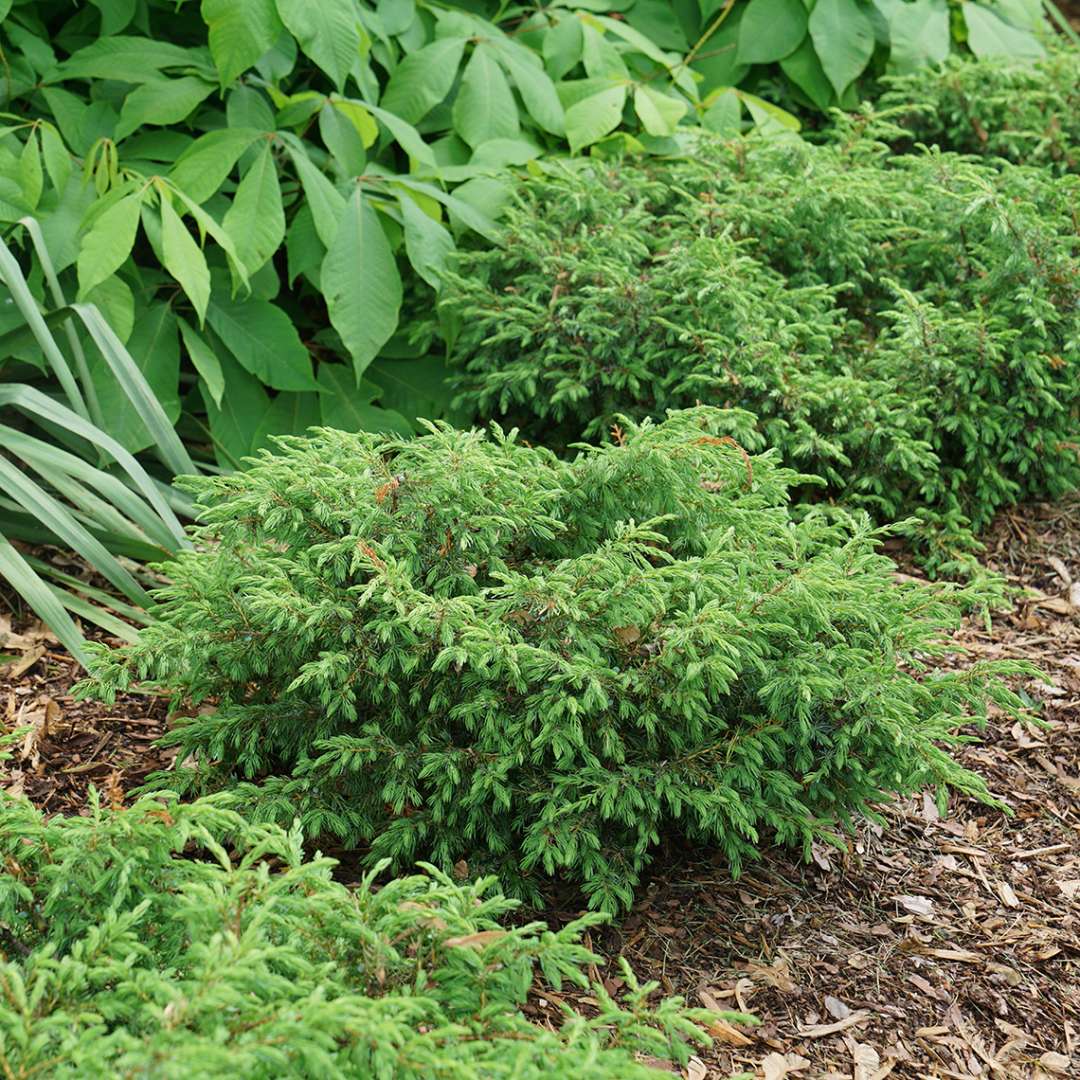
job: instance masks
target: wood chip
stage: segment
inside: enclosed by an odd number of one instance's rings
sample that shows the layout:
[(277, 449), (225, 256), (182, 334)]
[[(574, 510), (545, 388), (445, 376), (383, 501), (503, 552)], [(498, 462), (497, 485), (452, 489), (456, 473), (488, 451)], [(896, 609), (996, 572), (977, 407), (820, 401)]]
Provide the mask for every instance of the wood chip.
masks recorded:
[(905, 910), (915, 915), (926, 916), (933, 914), (934, 908), (933, 900), (921, 895), (899, 895), (892, 898)]

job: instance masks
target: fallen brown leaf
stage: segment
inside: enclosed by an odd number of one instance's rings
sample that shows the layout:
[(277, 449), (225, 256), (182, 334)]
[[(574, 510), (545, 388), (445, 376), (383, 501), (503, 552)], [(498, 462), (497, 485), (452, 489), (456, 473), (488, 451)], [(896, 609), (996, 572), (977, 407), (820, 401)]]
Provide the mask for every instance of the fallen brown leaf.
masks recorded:
[(870, 1017), (869, 1010), (859, 1010), (852, 1013), (844, 1019), (831, 1024), (800, 1026), (797, 1030), (799, 1035), (806, 1038), (821, 1038), (842, 1031), (846, 1030), (863, 1022)]
[(1042, 1054), (1039, 1059), (1039, 1064), (1048, 1071), (1058, 1075), (1069, 1075), (1070, 1068), (1072, 1063), (1070, 1058), (1063, 1054), (1051, 1051)]
[(783, 1055), (777, 1052), (772, 1052), (760, 1063), (764, 1075), (763, 1080), (782, 1080), (789, 1075), (808, 1068), (812, 1062), (794, 1053)]
[(705, 1080), (708, 1075), (708, 1070), (704, 1063), (697, 1056), (691, 1056), (688, 1061), (685, 1073), (686, 1080)]
[(912, 914), (925, 916), (933, 914), (934, 908), (933, 901), (925, 896), (917, 895), (898, 895), (893, 898), (901, 907)]
[(445, 947), (456, 948), (465, 947), (482, 948), (507, 936), (508, 932), (503, 930), (488, 930), (446, 939), (442, 942)]

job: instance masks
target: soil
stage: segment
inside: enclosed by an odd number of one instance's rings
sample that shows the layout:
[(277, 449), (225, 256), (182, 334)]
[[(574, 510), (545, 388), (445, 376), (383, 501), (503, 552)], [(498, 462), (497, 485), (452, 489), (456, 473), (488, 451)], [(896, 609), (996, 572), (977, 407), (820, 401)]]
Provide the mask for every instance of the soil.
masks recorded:
[[(737, 882), (710, 852), (668, 852), (658, 859), (639, 902), (625, 918), (592, 934), (592, 948), (605, 959), (593, 974), (617, 995), (622, 985), (617, 959), (625, 955), (639, 976), (706, 1009), (753, 1012), (759, 1026), (716, 1022), (713, 1047), (698, 1052), (681, 1075), (693, 1080), (742, 1074), (773, 1080), (921, 1078), (1055, 1078), (1080, 1075), (1080, 500), (1016, 509), (1001, 517), (987, 539), (986, 563), (1026, 591), (1011, 610), (995, 615), (989, 628), (973, 618), (956, 637), (971, 659), (1019, 657), (1036, 663), (1053, 681), (1019, 680), (1045, 726), (997, 715), (958, 756), (1011, 808), (1011, 815), (956, 796), (942, 817), (929, 794), (883, 807), (886, 827), (864, 826), (843, 851), (819, 848), (808, 865), (786, 851), (771, 851)], [(46, 812), (80, 813), (92, 784), (115, 804), (173, 757), (153, 744), (166, 728), (164, 700), (129, 694), (110, 706), (72, 699), (77, 666), (40, 627), (27, 626), (17, 615), (0, 617), (0, 714), (8, 729), (30, 726), (0, 784), (25, 794)], [(559, 1024), (562, 1001), (587, 1012), (595, 1001), (589, 994), (536, 991), (526, 1008), (538, 1021)], [(550, 922), (569, 921), (579, 912), (556, 908), (538, 913)]]

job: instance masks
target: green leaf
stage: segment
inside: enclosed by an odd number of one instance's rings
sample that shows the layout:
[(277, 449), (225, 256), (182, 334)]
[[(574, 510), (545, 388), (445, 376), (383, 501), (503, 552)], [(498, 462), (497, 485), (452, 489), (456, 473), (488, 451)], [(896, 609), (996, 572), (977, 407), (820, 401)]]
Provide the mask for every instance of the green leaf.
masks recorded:
[(194, 75), (175, 79), (146, 81), (125, 97), (115, 135), (116, 140), (121, 140), (145, 124), (164, 125), (179, 123), (188, 117), (214, 90), (213, 85)]
[(64, 193), (72, 168), (72, 159), (58, 132), (51, 124), (42, 123), (39, 128), (42, 153), (46, 171), (57, 193)]
[(629, 73), (620, 53), (615, 46), (596, 25), (597, 20), (587, 17), (582, 19), (583, 41), (582, 61), (589, 78), (610, 79), (629, 79)]
[(352, 357), (356, 381), (397, 327), (402, 296), (402, 284), (392, 251), (374, 210), (357, 187), (348, 201), (336, 234), (322, 263), (321, 280), (330, 319)]
[(276, 0), (278, 14), (285, 26), (296, 40), (301, 50), (322, 70), (326, 73), (340, 92), (353, 66), (360, 60), (360, 33), (357, 5), (351, 0)]
[(316, 229), (310, 205), (304, 202), (289, 223), (286, 234), (287, 278), (290, 287), (300, 274), (309, 275), (317, 281), (318, 271), (326, 250), (320, 239)]
[(584, 98), (567, 108), (565, 116), (567, 137), (573, 154), (596, 142), (620, 125), (627, 92), (625, 85), (615, 85)]
[(453, 394), (449, 381), (449, 372), (446, 365), (441, 359), (430, 357), (409, 360), (377, 358), (365, 373), (365, 378), (380, 387), (379, 399), (384, 407), (395, 410), (411, 420), (422, 418), (434, 419), (443, 416), (449, 408)]
[(378, 126), (368, 108), (360, 102), (349, 99), (331, 98), (329, 102), (333, 109), (346, 117), (356, 130), (360, 137), (364, 148), (370, 148), (378, 139)]
[(241, 155), (258, 139), (264, 137), (264, 133), (254, 128), (227, 128), (210, 132), (198, 138), (177, 160), (168, 175), (170, 182), (182, 189), (197, 203), (203, 203), (215, 193), (235, 166)]
[(270, 399), (260, 382), (246, 371), (229, 355), (220, 357), (225, 389), (219, 404), (209, 395), (206, 383), (200, 383), (200, 391), (203, 397), (218, 462), (225, 467), (237, 468), (242, 459), (256, 450), (256, 434), (270, 406)]
[(340, 174), (345, 177), (354, 177), (363, 174), (366, 170), (367, 156), (362, 137), (352, 122), (343, 114), (326, 103), (320, 110), (318, 116), (319, 133), (325, 146), (329, 151)]
[[(127, 551), (133, 551), (133, 545), (156, 546), (160, 552), (177, 549), (176, 538), (170, 528), (136, 492), (118, 477), (94, 466), (80, 457), (50, 443), (0, 424), (0, 434), (7, 449), (52, 483), (64, 477), (67, 496), (74, 502), (79, 502), (102, 528), (107, 528), (116, 536), (123, 535)], [(118, 550), (115, 539), (110, 541), (110, 550)], [(148, 557), (153, 558), (153, 552), (142, 552)], [(87, 493), (76, 497), (78, 491)], [(92, 508), (90, 499), (96, 499)]]
[(123, 197), (98, 216), (82, 241), (77, 263), (80, 297), (84, 296), (96, 286), (114, 274), (128, 258), (134, 245), (143, 197), (141, 193), (133, 193)]
[(702, 117), (702, 123), (704, 127), (726, 138), (732, 138), (741, 134), (741, 124), (742, 106), (738, 92), (732, 86), (710, 95), (708, 107)]
[(162, 258), (165, 268), (181, 286), (191, 302), (199, 318), (200, 324), (204, 321), (209, 300), (211, 284), (209, 271), (204, 254), (174, 209), (168, 196), (163, 193), (160, 200), (162, 232)]
[(133, 19), (136, 9), (136, 0), (90, 0), (101, 12), (101, 36), (107, 36), (116, 34), (127, 27)]
[(425, 142), (414, 127), (393, 113), (365, 102), (365, 107), (383, 124), (406, 153), (418, 162), (433, 167), (436, 163), (433, 151)]
[(378, 0), (376, 7), (377, 12), (385, 33), (390, 36), (395, 36), (405, 33), (409, 28), (416, 16), (416, 5), (415, 0)]
[(449, 256), (455, 249), (454, 239), (445, 227), (422, 210), (414, 200), (407, 195), (401, 194), (398, 199), (402, 214), (406, 252), (411, 265), (424, 281), (437, 290), (441, 287), (441, 276)]
[(737, 92), (740, 99), (746, 106), (751, 115), (756, 127), (767, 132), (776, 131), (799, 131), (801, 124), (795, 116), (783, 109), (752, 94), (741, 90)]
[(230, 236), (213, 217), (186, 194), (182, 189), (176, 188), (174, 193), (186, 210), (190, 212), (200, 231), (200, 241), (204, 243), (206, 235), (211, 236), (226, 255), (235, 280), (244, 286), (248, 285), (248, 273), (240, 259)]
[(454, 127), (463, 140), (474, 148), (489, 140), (501, 138), (514, 139), (520, 132), (517, 106), (508, 82), (501, 68), (482, 45), (475, 48), (465, 68), (452, 111)]
[(279, 390), (311, 390), (316, 386), (311, 369), (311, 356), (301, 340), (293, 323), (282, 309), (266, 300), (250, 299), (238, 301), (215, 295), (207, 313), (207, 321), (243, 368), (257, 377), (263, 384)]
[(135, 314), (134, 309), (134, 298), (131, 288), (119, 277), (114, 275), (93, 288), (83, 299), (88, 303), (94, 304), (102, 313), (121, 341), (126, 342), (130, 336), (134, 327)]
[(806, 7), (802, 0), (750, 0), (743, 13), (739, 29), (736, 57), (740, 64), (772, 63), (793, 53), (806, 37), (808, 21)]
[(415, 124), (446, 97), (453, 85), (467, 40), (459, 37), (449, 37), (437, 40), (406, 56), (392, 73), (380, 103), (383, 110), (393, 114), (410, 124)]
[(673, 134), (686, 111), (686, 104), (682, 101), (664, 94), (645, 84), (641, 84), (634, 88), (634, 108), (647, 134), (663, 137)]
[(980, 4), (964, 2), (961, 6), (968, 33), (968, 45), (977, 57), (1010, 57), (1017, 60), (1036, 60), (1046, 56), (1046, 50), (1036, 37), (1027, 31), (1013, 26), (998, 16), (995, 12)]
[[(170, 423), (174, 424), (180, 415), (179, 384), (179, 345), (176, 318), (168, 304), (156, 301), (141, 311), (126, 344), (129, 353)], [(146, 427), (123, 387), (108, 365), (99, 362), (91, 369), (99, 404), (108, 422), (109, 433), (127, 449), (134, 453), (155, 445), (155, 437)]]
[[(7, 288), (19, 314), (32, 334), (77, 418), (85, 420), (89, 417), (86, 403), (66, 359), (57, 344), (25, 277), (19, 264), (4, 241), (0, 237), (0, 279)], [(37, 244), (34, 223), (32, 219), (26, 226)], [(0, 380), (0, 392), (4, 388)]]
[(809, 29), (822, 68), (839, 97), (865, 69), (873, 53), (875, 44), (874, 26), (870, 14), (855, 0), (818, 0), (809, 18)]
[(951, 45), (947, 0), (913, 0), (913, 2), (897, 4), (889, 15), (890, 48), (889, 69), (898, 73), (910, 73), (926, 66), (943, 62), (949, 56)]
[(283, 27), (273, 0), (201, 0), (201, 15), (208, 28), (210, 52), (219, 71), (222, 88), (230, 83), (268, 51), (282, 32)]
[(233, 200), (222, 221), (222, 226), (232, 239), (241, 260), (250, 274), (254, 274), (271, 258), (281, 245), (285, 236), (285, 220), (277, 171), (270, 144), (266, 143), (258, 152), (240, 182)]
[(527, 112), (542, 129), (558, 136), (565, 135), (565, 114), (553, 82), (546, 72), (529, 50), (515, 46), (513, 48), (497, 46), (499, 50), (499, 61), (512, 78)]
[(303, 145), (298, 140), (288, 139), (286, 143), (298, 174), (314, 219), (316, 230), (323, 244), (329, 247), (338, 230), (338, 224), (346, 204), (345, 199), (328, 178), (311, 162)]
[(463, 225), (475, 231), (493, 244), (501, 243), (500, 232), (491, 215), (499, 212), (489, 197), (482, 200), (483, 211), (465, 200), (465, 193), (470, 186), (482, 180), (489, 180), (491, 184), (500, 187), (509, 194), (509, 189), (498, 181), (487, 178), (479, 178), (459, 186), (452, 195), (433, 185), (403, 176), (396, 176), (394, 183), (430, 197), (444, 205), (453, 217), (457, 218)]
[(346, 365), (328, 363), (320, 366), (318, 380), (323, 392), (320, 396), (322, 424), (347, 431), (391, 432), (411, 436), (415, 430), (405, 417), (394, 411), (372, 405), (379, 388), (365, 379), (358, 384), (353, 374)]
[(482, 144), (471, 157), (469, 162), (470, 166), (489, 166), (495, 170), (502, 170), (507, 166), (520, 166), (541, 156), (543, 152), (537, 144), (520, 139), (498, 139)]
[(792, 54), (780, 61), (781, 68), (787, 77), (807, 95), (814, 105), (823, 110), (829, 107), (834, 101), (834, 90), (822, 66), (812, 41), (808, 36)]
[(737, 48), (742, 14), (745, 8), (736, 6), (708, 41), (707, 46), (693, 58), (691, 68), (693, 73), (702, 77), (698, 87), (699, 93), (706, 95), (717, 89), (723, 89), (738, 85), (749, 71), (749, 65), (738, 61)]
[(30, 209), (35, 209), (40, 201), (44, 183), (44, 176), (36, 133), (31, 129), (21, 152), (18, 167), (20, 185), (25, 200)]
[(78, 78), (93, 78), (135, 83), (159, 79), (162, 70), (167, 68), (200, 66), (205, 50), (187, 48), (164, 41), (134, 36), (105, 36), (73, 54), (58, 67), (52, 82)]
[(542, 52), (546, 69), (553, 80), (561, 80), (581, 62), (584, 49), (584, 38), (582, 24), (578, 18), (571, 13), (559, 13), (559, 20), (548, 31), (543, 39)]
[(220, 407), (225, 387), (225, 382), (220, 360), (209, 345), (187, 321), (182, 318), (177, 318), (180, 333), (191, 362), (204, 382), (214, 404)]
[(320, 424), (320, 395), (313, 392), (287, 392), (276, 395), (265, 412), (253, 435), (253, 445), (255, 449), (272, 446), (271, 437), (281, 435), (303, 435), (311, 428)]
[(241, 84), (233, 87), (228, 93), (226, 106), (227, 130), (245, 128), (265, 133), (274, 132), (276, 128), (274, 110), (267, 95), (251, 86)]

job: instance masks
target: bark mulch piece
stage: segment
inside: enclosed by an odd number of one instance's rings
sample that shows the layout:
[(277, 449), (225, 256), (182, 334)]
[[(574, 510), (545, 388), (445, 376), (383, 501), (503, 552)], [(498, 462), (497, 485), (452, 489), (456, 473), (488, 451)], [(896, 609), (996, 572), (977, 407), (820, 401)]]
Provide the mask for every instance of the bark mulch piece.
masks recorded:
[[(1054, 683), (1021, 682), (1048, 727), (996, 717), (959, 755), (1013, 809), (1012, 816), (956, 796), (942, 818), (929, 794), (885, 807), (886, 828), (865, 825), (842, 852), (819, 847), (808, 865), (788, 852), (772, 851), (734, 883), (721, 859), (689, 851), (659, 857), (641, 899), (628, 916), (593, 933), (591, 945), (606, 960), (594, 973), (616, 996), (622, 985), (616, 958), (626, 956), (639, 976), (706, 1008), (752, 1011), (762, 1022), (757, 1028), (716, 1024), (713, 1048), (699, 1052), (682, 1075), (692, 1080), (743, 1074), (770, 1080), (850, 1080), (1080, 1077), (1080, 499), (1009, 511), (987, 538), (986, 562), (1026, 592), (1011, 611), (995, 615), (990, 630), (973, 619), (957, 636), (973, 657), (1030, 659), (1050, 675)], [(130, 694), (111, 706), (71, 699), (76, 666), (39, 627), (15, 634), (0, 615), (0, 714), (6, 727), (31, 726), (33, 735), (16, 750), (3, 786), (23, 791), (47, 812), (82, 813), (91, 782), (116, 804), (152, 770), (170, 767), (172, 755), (151, 745), (166, 728), (164, 701)], [(588, 993), (535, 993), (526, 1009), (539, 1022), (561, 1023), (561, 1001), (588, 1012), (593, 1001)], [(551, 922), (568, 921), (575, 913), (556, 909), (539, 913)]]

